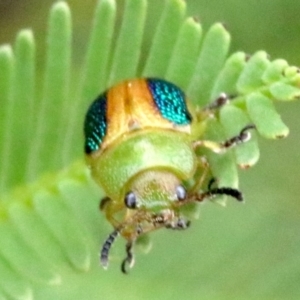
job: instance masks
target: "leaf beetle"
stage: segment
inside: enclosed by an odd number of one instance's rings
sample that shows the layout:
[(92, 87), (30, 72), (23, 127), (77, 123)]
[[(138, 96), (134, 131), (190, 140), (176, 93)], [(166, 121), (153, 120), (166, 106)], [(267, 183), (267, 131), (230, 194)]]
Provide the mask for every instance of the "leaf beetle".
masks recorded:
[(255, 125), (249, 125), (242, 129), (237, 136), (220, 143), (200, 139), (205, 129), (204, 117), (207, 112), (217, 109), (227, 102), (227, 97), (224, 93), (214, 102), (199, 114), (187, 99), (184, 92), (174, 84), (165, 80), (156, 78), (143, 78), (124, 81), (112, 87), (100, 95), (91, 105), (86, 114), (84, 126), (86, 160), (93, 178), (102, 188), (106, 195), (100, 206), (107, 219), (112, 225), (114, 229), (103, 244), (100, 256), (102, 267), (107, 268), (110, 248), (118, 235), (122, 236), (127, 240), (126, 249), (126, 256), (121, 266), (122, 271), (126, 273), (128, 267), (133, 267), (134, 259), (132, 248), (139, 236), (160, 228), (176, 229), (180, 230), (188, 228), (190, 223), (184, 216), (181, 209), (189, 204), (202, 201), (220, 194), (228, 195), (242, 201), (242, 195), (239, 190), (229, 187), (212, 188), (212, 180), (205, 191), (202, 186), (207, 179), (208, 164), (199, 158), (196, 149), (200, 147), (206, 147), (216, 152), (220, 152), (241, 142), (247, 141), (250, 137), (249, 129), (253, 129)]

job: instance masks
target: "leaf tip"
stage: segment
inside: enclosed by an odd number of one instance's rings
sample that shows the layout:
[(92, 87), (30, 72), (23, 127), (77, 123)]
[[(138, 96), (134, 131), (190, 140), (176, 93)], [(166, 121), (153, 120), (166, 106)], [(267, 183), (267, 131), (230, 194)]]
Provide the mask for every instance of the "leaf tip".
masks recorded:
[(7, 44), (3, 44), (5, 45), (1, 45), (0, 48), (0, 56), (4, 56), (8, 57), (13, 56), (13, 53), (11, 45)]
[(51, 16), (53, 17), (58, 15), (59, 16), (63, 15), (64, 16), (68, 16), (68, 18), (71, 14), (69, 6), (66, 1), (61, 1), (54, 3), (51, 10)]
[(215, 24), (211, 26), (210, 30), (212, 31), (219, 32), (222, 34), (224, 34), (230, 38), (230, 35), (228, 29), (227, 31), (227, 27), (224, 23), (220, 22), (219, 22), (215, 23)]
[(17, 39), (28, 40), (33, 40), (34, 38), (32, 30), (29, 28), (25, 29), (22, 29), (19, 33), (17, 37)]
[(54, 2), (52, 9), (53, 10), (57, 10), (62, 11), (69, 10), (69, 8), (68, 4), (64, 1), (59, 1), (55, 3)]

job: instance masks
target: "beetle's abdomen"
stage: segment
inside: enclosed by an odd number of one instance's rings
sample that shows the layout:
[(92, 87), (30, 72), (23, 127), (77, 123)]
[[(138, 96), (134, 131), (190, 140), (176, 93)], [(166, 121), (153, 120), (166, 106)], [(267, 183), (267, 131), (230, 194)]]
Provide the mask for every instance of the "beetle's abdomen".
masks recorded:
[(120, 138), (133, 131), (152, 128), (163, 129), (169, 129), (183, 132), (190, 133), (190, 125), (192, 118), (187, 108), (185, 96), (182, 90), (173, 84), (164, 80), (150, 78), (148, 79), (137, 79), (123, 82), (111, 88), (101, 95), (93, 102), (88, 111), (86, 116), (84, 128), (85, 138), (85, 150), (86, 154), (90, 154), (108, 147), (115, 141)]

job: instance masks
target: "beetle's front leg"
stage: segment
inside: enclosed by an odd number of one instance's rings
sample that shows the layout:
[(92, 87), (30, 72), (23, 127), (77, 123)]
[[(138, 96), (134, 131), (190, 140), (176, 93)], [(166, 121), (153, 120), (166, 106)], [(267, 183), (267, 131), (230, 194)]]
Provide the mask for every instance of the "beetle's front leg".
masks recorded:
[(228, 149), (242, 143), (246, 142), (251, 138), (251, 134), (249, 130), (257, 128), (253, 124), (249, 124), (242, 129), (239, 134), (228, 139), (223, 142), (218, 143), (218, 142), (211, 141), (207, 140), (198, 140), (193, 143), (193, 147), (196, 148), (201, 147), (201, 146), (209, 149), (215, 152), (216, 153), (222, 153), (226, 151)]
[(216, 112), (220, 110), (220, 108), (227, 104), (228, 104), (231, 99), (231, 97), (228, 97), (228, 95), (224, 93), (220, 93), (220, 95), (215, 100), (204, 107), (197, 107), (195, 112), (197, 120), (201, 122), (202, 121), (211, 118), (214, 114), (215, 116)]
[(225, 93), (221, 93), (213, 102), (209, 104), (205, 107), (204, 106), (203, 111), (214, 111), (219, 109), (225, 105), (229, 103), (229, 102), (232, 97), (230, 97)]
[[(238, 135), (232, 137), (225, 141), (220, 143), (212, 141), (206, 140), (198, 140), (193, 143), (194, 148), (201, 146), (203, 146), (217, 153), (221, 153), (226, 151), (227, 149), (235, 146), (238, 144), (243, 143), (247, 141), (251, 138), (250, 129), (255, 129), (255, 125), (249, 124), (242, 129)], [(224, 93), (221, 93), (218, 98), (217, 98), (212, 102), (197, 112), (196, 113), (198, 120), (204, 120), (209, 118), (209, 116), (215, 115), (221, 108), (230, 102), (233, 98)]]

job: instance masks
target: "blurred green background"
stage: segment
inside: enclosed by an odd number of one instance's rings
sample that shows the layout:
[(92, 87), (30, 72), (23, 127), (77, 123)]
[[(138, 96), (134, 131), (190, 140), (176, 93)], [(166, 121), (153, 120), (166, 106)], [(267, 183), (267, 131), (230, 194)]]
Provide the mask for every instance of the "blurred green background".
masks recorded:
[[(101, 276), (105, 276), (103, 286), (99, 289), (102, 299), (203, 299), (300, 299), (300, 144), (300, 103), (282, 103), (277, 107), (291, 132), (287, 139), (274, 142), (260, 139), (261, 151), (261, 159), (253, 169), (241, 172), (241, 186), (246, 198), (246, 205), (230, 202), (227, 209), (209, 203), (203, 206), (200, 221), (193, 221), (193, 226), (187, 232), (158, 232), (153, 235), (154, 247), (149, 255), (138, 254), (136, 267), (127, 278), (119, 273), (117, 262), (112, 264), (110, 270), (105, 273), (100, 270)], [(223, 22), (231, 33), (232, 39), (231, 51), (242, 50), (249, 54), (262, 49), (268, 52), (272, 59), (283, 58), (293, 65), (300, 65), (300, 0), (274, 0), (270, 1), (254, 0), (243, 1), (239, 0), (186, 0), (189, 14), (197, 17), (206, 29), (217, 20)], [(49, 9), (54, 0), (26, 0), (20, 1), (0, 0), (0, 43), (14, 43), (15, 36), (20, 29), (30, 27), (34, 30), (38, 45), (39, 66), (43, 66), (46, 24)], [(85, 49), (86, 38), (96, 0), (69, 0), (69, 4), (73, 13), (74, 31), (74, 63), (80, 65)], [(73, 297), (64, 299), (98, 299), (75, 289)], [(94, 282), (90, 276), (86, 277), (87, 285), (99, 284), (96, 274)], [(151, 35), (154, 25), (148, 20), (148, 29), (147, 34)], [(158, 14), (162, 11), (153, 5), (151, 13)], [(106, 225), (102, 232), (111, 230)], [(149, 0), (158, 4), (161, 0)], [(118, 0), (122, 8), (124, 1)], [(119, 17), (123, 13), (120, 8)]]

